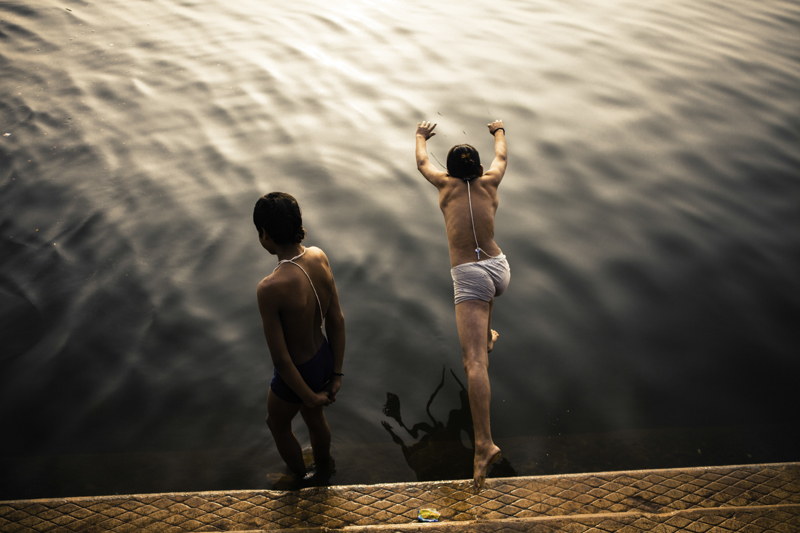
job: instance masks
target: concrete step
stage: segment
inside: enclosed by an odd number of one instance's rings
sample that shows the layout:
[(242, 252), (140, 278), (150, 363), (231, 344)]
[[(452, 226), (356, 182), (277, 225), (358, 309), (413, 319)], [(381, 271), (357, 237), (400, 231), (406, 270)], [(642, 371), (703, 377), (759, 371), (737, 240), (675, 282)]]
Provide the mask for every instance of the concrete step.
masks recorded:
[[(735, 466), (652, 470), (488, 479), (485, 490), (476, 495), (469, 489), (470, 481), (455, 481), (318, 487), (292, 491), (232, 491), (0, 501), (0, 531), (170, 532), (253, 531), (292, 529), (293, 533), (309, 533), (336, 530), (372, 532), (468, 532), (525, 531), (544, 532), (567, 531), (673, 532), (800, 532), (800, 462)], [(434, 508), (442, 514), (440, 523), (418, 523), (416, 519), (419, 508)]]

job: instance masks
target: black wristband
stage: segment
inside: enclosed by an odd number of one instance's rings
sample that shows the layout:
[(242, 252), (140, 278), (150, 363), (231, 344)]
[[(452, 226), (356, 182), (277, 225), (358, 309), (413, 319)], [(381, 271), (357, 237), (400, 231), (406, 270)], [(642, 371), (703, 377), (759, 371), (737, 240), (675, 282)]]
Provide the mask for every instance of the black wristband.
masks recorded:
[(332, 375), (335, 376), (344, 376), (344, 374), (343, 373), (339, 373), (333, 372)]
[(505, 129), (502, 127), (496, 129), (490, 133), (494, 136), (495, 135), (497, 131), (502, 130), (504, 131), (504, 135), (506, 133)]

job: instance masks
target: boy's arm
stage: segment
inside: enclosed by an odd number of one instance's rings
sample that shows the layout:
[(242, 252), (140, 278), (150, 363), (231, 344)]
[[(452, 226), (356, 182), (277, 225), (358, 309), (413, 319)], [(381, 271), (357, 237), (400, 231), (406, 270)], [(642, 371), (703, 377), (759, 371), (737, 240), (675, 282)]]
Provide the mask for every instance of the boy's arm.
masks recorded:
[(293, 362), (286, 346), (278, 306), (281, 296), (278, 287), (263, 280), (258, 286), (257, 293), (258, 305), (262, 320), (263, 329), (273, 363), (278, 373), (284, 381), (301, 399), (307, 407), (318, 407), (330, 404), (330, 398), (324, 393), (315, 393), (305, 382)]
[(431, 183), (439, 189), (444, 183), (447, 176), (446, 172), (440, 171), (430, 162), (427, 151), (426, 141), (436, 134), (432, 130), (437, 126), (428, 122), (417, 123), (416, 136), (416, 148), (415, 152), (417, 167), (421, 174)]
[(484, 175), (493, 181), (496, 187), (503, 178), (507, 164), (507, 148), (505, 136), (505, 132), (502, 120), (497, 120), (488, 124), (489, 132), (495, 137), (495, 157), (488, 172)]
[[(334, 367), (333, 372), (336, 374), (342, 374), (345, 346), (345, 322), (343, 313), (341, 308), (335, 281), (332, 277), (332, 284), (333, 288), (330, 302), (325, 319), (325, 326), (329, 344), (334, 358)], [(336, 401), (336, 396), (341, 387), (342, 381), (342, 375), (333, 375), (331, 381), (331, 386), (328, 394), (331, 403)]]

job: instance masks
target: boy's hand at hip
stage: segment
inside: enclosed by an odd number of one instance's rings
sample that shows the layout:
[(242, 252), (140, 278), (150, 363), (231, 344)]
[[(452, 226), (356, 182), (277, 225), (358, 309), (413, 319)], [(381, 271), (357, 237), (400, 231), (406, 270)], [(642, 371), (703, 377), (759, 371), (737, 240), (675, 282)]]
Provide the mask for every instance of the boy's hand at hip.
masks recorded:
[(342, 376), (333, 376), (331, 380), (324, 390), (327, 391), (329, 399), (331, 404), (335, 402), (337, 394), (341, 387), (342, 381)]
[(323, 392), (313, 393), (313, 395), (303, 403), (310, 408), (322, 407), (330, 405), (331, 401), (327, 393)]

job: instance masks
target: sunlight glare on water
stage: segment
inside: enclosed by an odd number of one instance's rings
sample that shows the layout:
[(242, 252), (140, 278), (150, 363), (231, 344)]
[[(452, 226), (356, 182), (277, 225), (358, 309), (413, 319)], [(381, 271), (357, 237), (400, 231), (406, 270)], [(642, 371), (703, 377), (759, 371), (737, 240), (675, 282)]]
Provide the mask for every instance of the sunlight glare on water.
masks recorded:
[[(492, 430), (508, 461), (495, 476), (796, 460), (786, 426), (797, 404), (793, 379), (798, 371), (800, 294), (800, 7), (797, 2), (577, 1), (423, 2), (373, 1), (272, 3), (241, 0), (66, 2), (8, 0), (0, 5), (0, 130), (0, 196), (0, 417), (5, 435), (0, 462), (8, 477), (0, 499), (231, 488), (271, 488), (284, 470), (264, 423), (271, 366), (255, 302), (255, 286), (277, 262), (259, 246), (251, 215), (256, 198), (275, 189), (295, 194), (303, 210), (308, 244), (322, 247), (331, 259), (347, 322), (346, 380), (336, 405), (328, 410), (339, 484), (403, 481), (460, 474), (459, 464), (438, 470), (418, 459), (463, 452), (459, 426), (461, 365), (444, 228), (435, 191), (414, 168), (414, 127), (422, 119), (439, 123), (429, 151), (440, 164), (452, 144), (471, 142), (489, 164), (493, 145), (485, 124), (502, 117), (507, 131), (510, 165), (501, 189), (495, 237), (512, 265), (511, 287), (496, 303), (493, 324), (502, 336), (491, 358)], [(435, 418), (445, 430), (447, 446), (408, 460), (383, 423), (412, 448), (414, 441), (389, 414), (401, 412), (406, 426)], [(441, 381), (429, 415), (424, 408)]]

